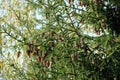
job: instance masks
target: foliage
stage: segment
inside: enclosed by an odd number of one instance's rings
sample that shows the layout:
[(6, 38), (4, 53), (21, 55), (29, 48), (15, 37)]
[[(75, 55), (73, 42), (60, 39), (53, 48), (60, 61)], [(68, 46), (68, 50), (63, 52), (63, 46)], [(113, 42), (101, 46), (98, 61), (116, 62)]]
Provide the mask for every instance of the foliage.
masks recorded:
[[(119, 13), (120, 4), (118, 4), (116, 0), (112, 0), (109, 2), (106, 0), (63, 0), (9, 0), (11, 1), (2, 0), (1, 5), (1, 10), (4, 13), (0, 19), (1, 27), (0, 27), (3, 39), (2, 42), (2, 48), (4, 48), (1, 55), (4, 56), (8, 50), (12, 53), (14, 52), (14, 54), (10, 54), (10, 56), (1, 58), (4, 60), (2, 68), (2, 74), (5, 75), (6, 79), (11, 80), (9, 79), (18, 80), (75, 80), (114, 80), (119, 80), (120, 61), (119, 57), (120, 47), (120, 27), (119, 23), (120, 19)], [(16, 55), (16, 58), (12, 57)], [(22, 66), (21, 68), (20, 63)]]

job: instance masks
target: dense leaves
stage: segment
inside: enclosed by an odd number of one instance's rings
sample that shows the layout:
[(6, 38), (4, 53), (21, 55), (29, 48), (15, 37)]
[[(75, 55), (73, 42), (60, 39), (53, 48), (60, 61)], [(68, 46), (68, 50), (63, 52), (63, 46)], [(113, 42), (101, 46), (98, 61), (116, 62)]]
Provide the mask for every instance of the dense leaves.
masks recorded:
[[(0, 27), (2, 35), (2, 41), (1, 45), (3, 49), (2, 52), (2, 58), (3, 64), (0, 65), (2, 72), (6, 79), (25, 80), (83, 80), (119, 80), (120, 61), (119, 57), (120, 47), (120, 40), (119, 17), (120, 19), (119, 12), (119, 5), (116, 1), (112, 1), (108, 2), (107, 0), (63, 0), (41, 0), (37, 1), (33, 0), (15, 0), (7, 1), (3, 0), (1, 3), (1, 9), (4, 13), (0, 19), (1, 27)], [(5, 56), (8, 51), (14, 54), (9, 54), (9, 56)]]

